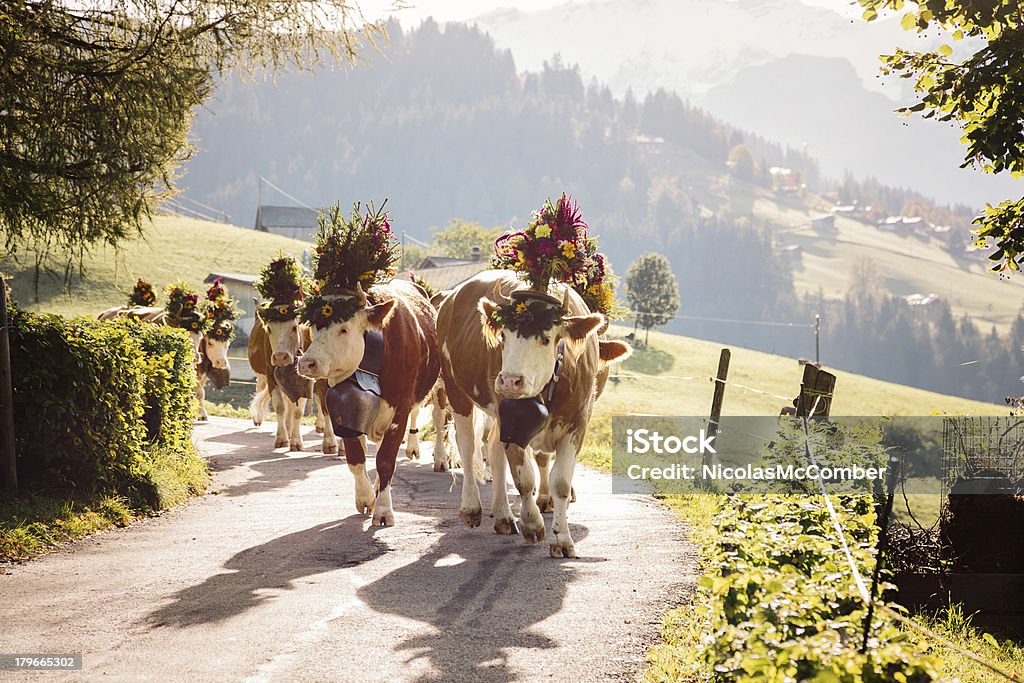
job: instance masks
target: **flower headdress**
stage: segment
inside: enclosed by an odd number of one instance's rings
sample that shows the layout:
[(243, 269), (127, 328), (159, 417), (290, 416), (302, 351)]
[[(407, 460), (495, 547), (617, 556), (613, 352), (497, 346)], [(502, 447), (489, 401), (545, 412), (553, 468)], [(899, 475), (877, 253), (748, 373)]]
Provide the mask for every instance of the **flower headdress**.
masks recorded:
[(138, 278), (129, 297), (129, 306), (150, 307), (156, 303), (156, 295), (152, 283), (144, 278)]
[(217, 278), (207, 291), (206, 296), (205, 316), (210, 327), (205, 336), (215, 340), (229, 342), (235, 335), (234, 322), (239, 317), (239, 311), (234, 300), (228, 296), (227, 288), (221, 283), (221, 278)]
[(265, 302), (260, 308), (260, 315), (265, 321), (282, 322), (296, 318), (297, 308), (304, 297), (306, 280), (301, 263), (292, 255), (281, 252), (277, 257), (261, 270), (260, 278), (255, 287)]
[[(545, 295), (552, 281), (571, 287), (579, 293), (591, 310), (611, 314), (614, 308), (613, 279), (603, 254), (598, 252), (597, 238), (591, 237), (578, 203), (564, 192), (554, 204), (549, 198), (539, 211), (534, 212), (527, 229), (504, 234), (495, 241), (492, 267), (514, 270), (528, 284), (529, 290)], [(503, 325), (526, 336), (536, 333), (541, 321), (537, 316), (540, 310), (523, 309), (524, 302), (499, 305), (495, 315), (495, 323), (500, 318)], [(548, 322), (547, 330), (562, 318), (552, 315), (544, 316), (543, 321)], [(568, 314), (563, 309), (561, 315)]]
[(333, 323), (347, 320), (367, 304), (366, 292), (372, 285), (389, 281), (395, 274), (394, 264), (398, 256), (398, 243), (392, 232), (385, 201), (379, 208), (370, 205), (364, 213), (360, 204), (356, 203), (349, 217), (343, 217), (339, 202), (321, 212), (316, 240), (316, 262), (311, 295), (305, 300), (300, 313), (301, 319), (321, 329)]
[(438, 294), (438, 289), (432, 285), (422, 277), (411, 270), (409, 270), (409, 276), (410, 282), (423, 290), (427, 295), (428, 299)]
[(180, 279), (164, 288), (167, 301), (165, 309), (173, 325), (194, 332), (204, 332), (208, 324), (207, 320), (198, 313), (197, 309), (199, 300), (198, 293)]
[[(566, 314), (566, 309), (560, 305), (553, 305), (548, 301), (528, 296), (529, 292), (522, 291), (513, 293), (514, 298), (511, 303), (498, 305), (491, 315), (491, 321), (496, 325), (510, 330), (525, 338), (531, 336), (542, 337), (555, 326), (562, 323)], [(524, 293), (526, 297), (514, 295)]]

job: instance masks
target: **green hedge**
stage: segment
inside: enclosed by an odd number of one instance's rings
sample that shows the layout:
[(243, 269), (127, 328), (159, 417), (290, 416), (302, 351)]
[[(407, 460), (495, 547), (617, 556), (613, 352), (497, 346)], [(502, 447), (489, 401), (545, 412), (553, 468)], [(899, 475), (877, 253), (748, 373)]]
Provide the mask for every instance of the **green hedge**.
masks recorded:
[[(900, 629), (876, 611), (867, 654), (859, 654), (865, 608), (852, 583), (852, 577), (823, 500), (817, 496), (746, 496), (723, 501), (714, 522), (717, 535), (711, 572), (700, 581), (711, 596), (710, 616), (713, 627), (703, 654), (721, 681), (824, 681), (848, 683), (924, 682), (935, 679), (934, 664), (917, 652)], [(873, 566), (876, 535), (873, 499), (864, 495), (833, 497), (849, 545), (862, 576), (869, 582)]]
[(205, 488), (207, 472), (191, 441), (195, 377), (191, 344), (185, 331), (151, 325), (132, 320), (111, 322), (14, 311), (11, 344), (19, 481), (28, 491), (85, 495), (116, 493), (144, 506), (165, 507)]

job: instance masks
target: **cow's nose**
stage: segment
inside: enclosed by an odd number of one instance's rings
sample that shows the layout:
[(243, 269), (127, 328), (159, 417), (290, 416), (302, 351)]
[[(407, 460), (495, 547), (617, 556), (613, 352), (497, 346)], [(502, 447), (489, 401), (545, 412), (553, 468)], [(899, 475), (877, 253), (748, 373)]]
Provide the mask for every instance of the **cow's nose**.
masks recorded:
[(221, 369), (229, 369), (229, 364), (226, 359), (219, 359), (213, 362), (214, 368)]
[(300, 374), (307, 376), (316, 371), (317, 364), (315, 359), (299, 358), (297, 369)]
[(276, 366), (285, 366), (290, 364), (291, 358), (291, 354), (284, 352), (275, 352), (272, 356), (272, 364)]
[(506, 373), (499, 373), (498, 378), (498, 384), (500, 389), (504, 391), (520, 391), (523, 387), (524, 383), (524, 379), (523, 375)]

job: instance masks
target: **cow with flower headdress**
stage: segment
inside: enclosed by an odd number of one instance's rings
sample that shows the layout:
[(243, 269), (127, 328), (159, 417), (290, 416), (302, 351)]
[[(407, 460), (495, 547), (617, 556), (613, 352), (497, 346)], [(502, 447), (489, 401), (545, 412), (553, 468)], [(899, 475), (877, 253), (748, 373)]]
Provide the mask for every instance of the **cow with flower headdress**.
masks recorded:
[[(622, 342), (599, 341), (598, 335), (608, 323), (605, 313), (593, 311), (577, 288), (611, 302), (606, 293), (605, 264), (575, 202), (564, 194), (554, 203), (547, 201), (525, 230), (506, 234), (496, 241), (494, 266), (505, 269), (485, 271), (462, 284), (441, 304), (438, 316), (438, 332), (442, 350), (442, 372), (448, 399), (454, 414), (456, 440), (466, 472), (463, 478), (460, 515), (468, 527), (480, 526), (482, 515), (480, 495), (474, 472), (473, 408), (481, 409), (495, 422), (488, 444), (493, 482), (492, 514), (496, 533), (508, 534), (520, 531), (529, 544), (548, 539), (551, 557), (574, 557), (576, 553), (566, 514), (572, 493), (572, 475), (607, 364), (627, 357), (631, 348)], [(549, 494), (554, 513), (549, 535), (538, 505), (534, 453), (554, 454)], [(505, 488), (506, 459), (523, 503), (518, 524), (512, 513)]]
[[(330, 387), (327, 396), (328, 412), (336, 434), (343, 440), (348, 466), (355, 478), (357, 512), (371, 514), (374, 525), (394, 524), (391, 490), (397, 459), (413, 406), (422, 403), (435, 384), (439, 371), (440, 360), (433, 307), (422, 291), (410, 283), (392, 280), (398, 248), (384, 206), (363, 212), (358, 203), (349, 217), (343, 216), (338, 203), (321, 214), (317, 242), (313, 292), (303, 303), (302, 318), (312, 326), (312, 342), (297, 365), (303, 376), (326, 380)], [(372, 486), (366, 471), (366, 438), (376, 441), (376, 483)]]
[(195, 392), (199, 407), (199, 420), (208, 420), (208, 415), (205, 406), (205, 385), (210, 380), (216, 389), (222, 389), (230, 384), (230, 365), (228, 357), (228, 350), (235, 334), (234, 323), (239, 317), (239, 310), (234, 300), (229, 296), (226, 288), (218, 277), (207, 291), (201, 314), (205, 321), (204, 331), (199, 348), (200, 358), (196, 366), (197, 380)]
[[(302, 265), (293, 255), (282, 252), (262, 269), (256, 288), (264, 301), (256, 301), (256, 321), (248, 341), (248, 360), (257, 380), (257, 389), (250, 406), (254, 424), (260, 427), (272, 400), (277, 416), (276, 446), (300, 451), (305, 448), (301, 432), (301, 421), (307, 402), (315, 396), (319, 404), (321, 417), (325, 414), (324, 400), (327, 388), (325, 383), (311, 381), (297, 374), (296, 363), (311, 341), (310, 326), (299, 319), (299, 311), (308, 286)], [(323, 431), (322, 451), (326, 454), (338, 452), (337, 440), (329, 425)]]

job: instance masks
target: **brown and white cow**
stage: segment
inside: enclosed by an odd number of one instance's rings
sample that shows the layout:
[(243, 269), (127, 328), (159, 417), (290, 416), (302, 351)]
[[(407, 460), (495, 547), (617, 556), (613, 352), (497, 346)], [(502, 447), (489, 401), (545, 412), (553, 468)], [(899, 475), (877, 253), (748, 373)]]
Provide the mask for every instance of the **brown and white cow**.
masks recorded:
[[(544, 335), (526, 337), (498, 326), (490, 317), (499, 304), (508, 304), (511, 292), (524, 286), (511, 271), (484, 271), (458, 287), (442, 304), (438, 316), (438, 332), (442, 350), (442, 372), (455, 422), (457, 444), (465, 467), (460, 515), (468, 527), (480, 526), (482, 510), (472, 454), (474, 435), (472, 412), (476, 406), (496, 421), (489, 440), (490, 464), (493, 477), (492, 513), (496, 533), (511, 534), (517, 531), (505, 488), (506, 458), (522, 500), (521, 531), (528, 544), (545, 540), (546, 530), (536, 499), (536, 475), (531, 451), (556, 454), (550, 476), (554, 511), (549, 548), (552, 557), (575, 557), (575, 549), (566, 514), (572, 490), (572, 476), (596, 398), (602, 360), (597, 335), (606, 318), (599, 313), (593, 313), (572, 289), (557, 287), (567, 314)], [(501, 425), (498, 409), (501, 398), (541, 397), (551, 416), (525, 449), (511, 442), (506, 448), (498, 441)], [(628, 352), (628, 346), (620, 344), (607, 349), (605, 364)], [(545, 389), (554, 381), (550, 401)], [(556, 373), (559, 348), (563, 358)]]
[[(256, 320), (249, 337), (247, 351), (250, 366), (257, 378), (257, 389), (250, 406), (254, 424), (259, 427), (266, 415), (269, 402), (272, 397), (277, 417), (277, 427), (274, 448), (287, 447), (291, 450), (301, 451), (304, 447), (301, 431), (301, 419), (305, 411), (307, 399), (291, 400), (275, 377), (275, 368), (293, 366), (312, 341), (309, 326), (299, 322), (297, 316), (287, 320), (270, 320), (261, 313), (261, 308), (257, 301)], [(338, 445), (328, 418), (324, 417), (328, 425), (323, 430), (322, 452), (326, 454), (337, 453)], [(321, 416), (326, 416), (325, 403), (326, 383), (317, 381), (314, 385), (314, 394), (319, 404)]]
[(218, 339), (205, 334), (201, 338), (197, 351), (199, 360), (196, 364), (197, 382), (195, 392), (199, 409), (199, 420), (204, 421), (208, 420), (208, 414), (205, 408), (205, 388), (208, 381), (213, 379), (215, 388), (220, 389), (227, 385), (230, 380), (230, 366), (228, 355), (230, 341), (223, 339)]
[[(419, 289), (407, 282), (394, 281), (389, 284), (373, 288), (368, 299), (361, 289), (332, 297), (331, 302), (350, 297), (360, 298), (361, 308), (347, 320), (333, 322), (321, 329), (314, 329), (312, 342), (299, 361), (298, 369), (303, 376), (325, 380), (333, 388), (354, 374), (362, 361), (365, 348), (364, 334), (369, 330), (380, 330), (383, 338), (382, 362), (379, 369), (380, 407), (365, 437), (342, 439), (349, 468), (355, 478), (355, 502), (358, 513), (372, 513), (373, 525), (389, 526), (395, 523), (390, 491), (398, 454), (406, 432), (410, 413), (414, 405), (421, 404), (434, 386), (439, 374), (440, 359), (436, 331), (436, 314), (429, 301)], [(376, 463), (377, 481), (372, 487), (366, 472), (365, 443), (367, 437), (377, 443)]]

